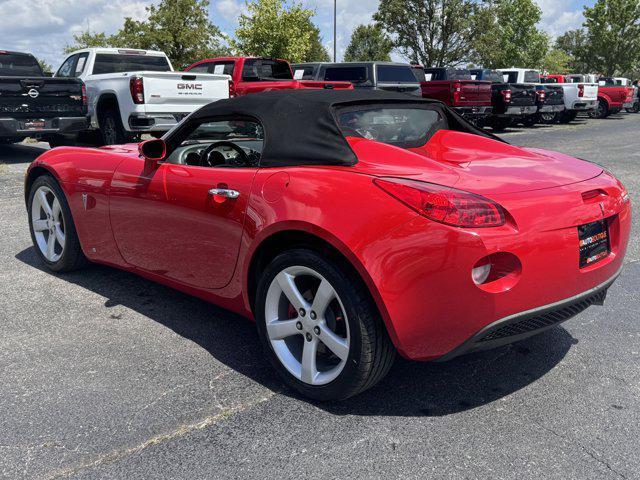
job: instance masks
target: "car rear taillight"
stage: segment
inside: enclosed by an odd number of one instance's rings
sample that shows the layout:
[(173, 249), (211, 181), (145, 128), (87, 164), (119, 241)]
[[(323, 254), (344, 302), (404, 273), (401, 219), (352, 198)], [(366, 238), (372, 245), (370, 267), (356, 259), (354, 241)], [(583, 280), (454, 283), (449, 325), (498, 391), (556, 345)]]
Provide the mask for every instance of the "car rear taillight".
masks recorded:
[(397, 178), (377, 178), (373, 182), (384, 191), (428, 219), (441, 223), (453, 226), (467, 228), (476, 228), (497, 227), (505, 224), (505, 213), (503, 208), (498, 204), (484, 197), (456, 189), (435, 184)]
[(462, 98), (462, 86), (461, 84), (456, 82), (456, 83), (452, 84), (453, 94), (453, 98), (454, 104), (459, 102)]
[(578, 87), (578, 97), (584, 97), (584, 92), (585, 86), (583, 84), (579, 84)]
[(536, 90), (537, 95), (538, 97), (538, 101), (543, 104), (546, 98), (546, 92), (543, 90)]
[(144, 96), (144, 91), (143, 78), (134, 76), (130, 78), (130, 90), (132, 99), (135, 104), (144, 104), (145, 101)]
[(229, 82), (229, 98), (235, 97), (237, 94), (233, 80), (230, 79)]
[(512, 91), (508, 89), (504, 90), (501, 90), (500, 92), (503, 98), (504, 103), (510, 103), (512, 99)]
[(82, 96), (82, 102), (83, 106), (87, 106), (88, 102), (87, 99), (86, 86), (83, 84), (81, 88)]

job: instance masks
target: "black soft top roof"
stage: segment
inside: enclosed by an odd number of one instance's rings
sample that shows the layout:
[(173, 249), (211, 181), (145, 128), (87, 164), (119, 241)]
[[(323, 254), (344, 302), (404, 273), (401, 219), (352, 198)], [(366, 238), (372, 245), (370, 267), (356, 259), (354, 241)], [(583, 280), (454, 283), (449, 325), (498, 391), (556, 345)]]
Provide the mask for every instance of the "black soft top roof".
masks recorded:
[(265, 138), (260, 162), (261, 166), (312, 165), (355, 165), (357, 159), (340, 129), (335, 116), (335, 109), (342, 107), (383, 104), (428, 106), (439, 109), (447, 120), (449, 129), (467, 132), (493, 138), (497, 138), (475, 127), (440, 102), (411, 96), (405, 94), (371, 90), (301, 90), (274, 91), (259, 93), (217, 101), (207, 105), (190, 115), (190, 120), (195, 120), (216, 117), (247, 117), (256, 119), (263, 125)]

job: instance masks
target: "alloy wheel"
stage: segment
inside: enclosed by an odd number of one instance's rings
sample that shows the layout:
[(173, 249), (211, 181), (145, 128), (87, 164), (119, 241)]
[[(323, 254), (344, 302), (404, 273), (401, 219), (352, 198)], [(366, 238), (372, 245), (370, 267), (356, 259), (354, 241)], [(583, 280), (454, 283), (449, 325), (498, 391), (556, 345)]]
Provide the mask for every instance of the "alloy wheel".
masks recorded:
[(335, 289), (325, 278), (313, 269), (302, 266), (291, 266), (283, 270), (275, 276), (267, 291), (265, 306), (266, 329), (269, 341), (279, 361), (295, 378), (309, 385), (324, 385), (336, 379), (343, 370), (349, 355), (350, 347), (349, 327), (344, 307)]
[(64, 219), (60, 203), (54, 192), (49, 188), (45, 186), (41, 186), (36, 191), (33, 198), (31, 210), (32, 226), (37, 245), (40, 251), (47, 261), (54, 263), (58, 261), (63, 254), (66, 240)]

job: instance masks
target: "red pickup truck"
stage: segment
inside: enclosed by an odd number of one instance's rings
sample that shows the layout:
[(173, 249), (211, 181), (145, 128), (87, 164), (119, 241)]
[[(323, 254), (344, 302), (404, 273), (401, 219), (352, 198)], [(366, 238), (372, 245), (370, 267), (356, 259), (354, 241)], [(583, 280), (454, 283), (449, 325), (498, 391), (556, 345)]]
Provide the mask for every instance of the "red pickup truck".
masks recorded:
[(470, 120), (480, 120), (492, 114), (492, 84), (488, 81), (475, 80), (469, 70), (448, 68), (423, 68), (419, 66), (414, 66), (414, 73), (420, 82), (423, 98), (429, 98), (439, 100), (451, 107)]
[(634, 90), (633, 86), (620, 85), (615, 78), (607, 77), (600, 77), (596, 82), (593, 75), (585, 75), (574, 74), (565, 76), (565, 82), (578, 83), (589, 81), (594, 81), (598, 84), (598, 104), (597, 108), (589, 113), (590, 116), (596, 118), (605, 118), (612, 114), (620, 112), (624, 108), (629, 108), (633, 106), (633, 102)]
[(286, 60), (277, 59), (250, 57), (222, 57), (202, 60), (187, 67), (186, 71), (205, 73), (227, 74), (231, 76), (230, 85), (230, 96), (240, 96), (252, 93), (274, 90), (293, 89), (353, 89), (353, 85), (349, 82), (338, 82), (299, 80), (294, 78), (290, 64)]

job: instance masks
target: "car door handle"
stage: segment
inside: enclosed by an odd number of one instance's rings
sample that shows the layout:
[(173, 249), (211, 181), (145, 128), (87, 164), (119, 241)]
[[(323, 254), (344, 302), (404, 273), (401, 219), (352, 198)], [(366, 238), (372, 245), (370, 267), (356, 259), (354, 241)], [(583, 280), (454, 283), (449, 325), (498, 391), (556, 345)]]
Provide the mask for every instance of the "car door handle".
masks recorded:
[(235, 190), (222, 188), (213, 188), (209, 190), (209, 194), (211, 195), (215, 195), (220, 196), (231, 199), (236, 199), (240, 196), (240, 192), (239, 192)]

